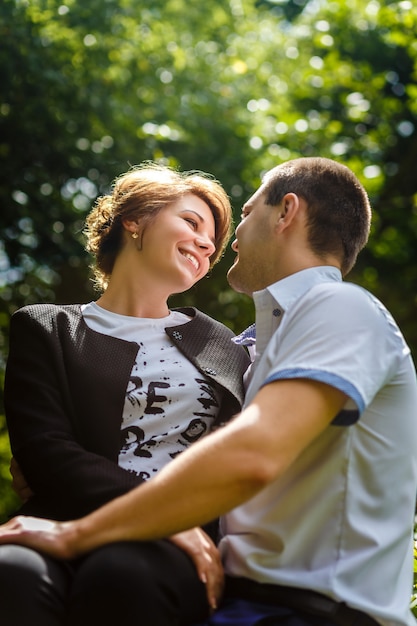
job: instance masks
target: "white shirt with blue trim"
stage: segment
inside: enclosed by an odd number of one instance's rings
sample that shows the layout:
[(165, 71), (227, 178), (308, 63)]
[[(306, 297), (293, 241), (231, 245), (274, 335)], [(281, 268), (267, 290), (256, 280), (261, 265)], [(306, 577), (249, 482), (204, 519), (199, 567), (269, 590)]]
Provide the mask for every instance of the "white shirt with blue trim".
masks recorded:
[(384, 626), (415, 626), (416, 622), (409, 609), (412, 586), (413, 523), (417, 488), (417, 390), (416, 375), (409, 349), (392, 317), (381, 303), (363, 288), (342, 281), (339, 269), (332, 267), (319, 267), (301, 271), (254, 294), (256, 309), (256, 352), (250, 374), (246, 400), (248, 405), (262, 386), (276, 380), (303, 378), (324, 382), (345, 392), (348, 397), (345, 407), (324, 432), (308, 446), (283, 476), (222, 519), (222, 549), (227, 574), (234, 576), (244, 576), (259, 581), (316, 590), (371, 615)]

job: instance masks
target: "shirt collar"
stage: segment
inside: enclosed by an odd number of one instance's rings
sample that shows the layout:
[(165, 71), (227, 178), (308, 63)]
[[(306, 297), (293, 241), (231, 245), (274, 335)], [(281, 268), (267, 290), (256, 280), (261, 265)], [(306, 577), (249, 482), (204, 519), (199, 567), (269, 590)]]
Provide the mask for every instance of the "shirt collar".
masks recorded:
[(302, 270), (276, 282), (269, 286), (264, 290), (257, 292), (253, 294), (255, 305), (257, 305), (257, 301), (262, 298), (263, 292), (268, 292), (283, 311), (287, 310), (309, 290), (316, 285), (325, 282), (330, 282), (334, 281), (338, 282), (342, 282), (342, 276), (340, 270), (333, 266), (319, 266)]
[[(265, 308), (272, 299), (277, 303), (282, 311), (286, 311), (290, 306), (308, 291), (312, 287), (323, 282), (335, 281), (339, 282), (343, 280), (340, 270), (333, 266), (320, 266), (302, 270), (276, 282), (261, 291), (254, 292), (253, 296), (256, 308), (258, 312)], [(237, 344), (249, 347), (256, 345), (256, 325), (253, 324), (231, 340)], [(272, 314), (275, 315), (275, 309)]]

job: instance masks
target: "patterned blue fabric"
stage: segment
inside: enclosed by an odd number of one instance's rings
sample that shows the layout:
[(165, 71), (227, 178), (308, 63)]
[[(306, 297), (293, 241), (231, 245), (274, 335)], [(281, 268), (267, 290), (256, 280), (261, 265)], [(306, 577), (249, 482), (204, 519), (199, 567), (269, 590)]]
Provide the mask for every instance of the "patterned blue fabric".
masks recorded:
[(238, 335), (232, 338), (232, 340), (235, 344), (248, 346), (256, 344), (256, 327), (254, 323)]
[(241, 599), (230, 599), (225, 601), (223, 605), (212, 615), (210, 619), (202, 624), (194, 626), (252, 626), (259, 625), (261, 620), (263, 621), (265, 617), (282, 615), (288, 617), (292, 613), (290, 609), (273, 607), (261, 604), (251, 602)]
[(292, 609), (284, 607), (276, 607), (248, 601), (241, 599), (232, 598), (225, 601), (219, 609), (213, 614), (209, 620), (199, 624), (194, 624), (194, 626), (300, 626), (335, 626), (330, 622), (322, 618), (308, 617), (297, 615)]

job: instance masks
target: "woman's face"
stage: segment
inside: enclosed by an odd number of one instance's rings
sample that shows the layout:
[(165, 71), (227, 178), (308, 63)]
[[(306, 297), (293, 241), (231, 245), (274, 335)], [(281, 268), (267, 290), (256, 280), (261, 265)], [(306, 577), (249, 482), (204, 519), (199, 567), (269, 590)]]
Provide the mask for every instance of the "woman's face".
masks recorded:
[(213, 215), (208, 205), (200, 198), (192, 194), (188, 194), (159, 212), (155, 219), (146, 228), (144, 232), (140, 254), (141, 264), (146, 263), (147, 269), (155, 275), (155, 280), (171, 284), (170, 293), (179, 293), (185, 291), (208, 273), (210, 265), (210, 258), (215, 251), (215, 223)]

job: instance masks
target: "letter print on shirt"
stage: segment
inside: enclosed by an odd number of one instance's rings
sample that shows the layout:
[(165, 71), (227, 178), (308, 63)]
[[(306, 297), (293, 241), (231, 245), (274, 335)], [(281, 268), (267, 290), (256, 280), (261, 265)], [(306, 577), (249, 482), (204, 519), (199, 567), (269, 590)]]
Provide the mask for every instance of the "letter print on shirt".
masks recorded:
[(119, 458), (119, 465), (145, 479), (151, 478), (156, 472), (190, 445), (209, 432), (213, 422), (218, 413), (220, 403), (217, 389), (214, 383), (199, 372), (181, 353), (166, 334), (158, 329), (151, 329), (146, 334), (146, 340), (140, 342), (137, 357), (127, 386), (121, 432), (121, 444)]

